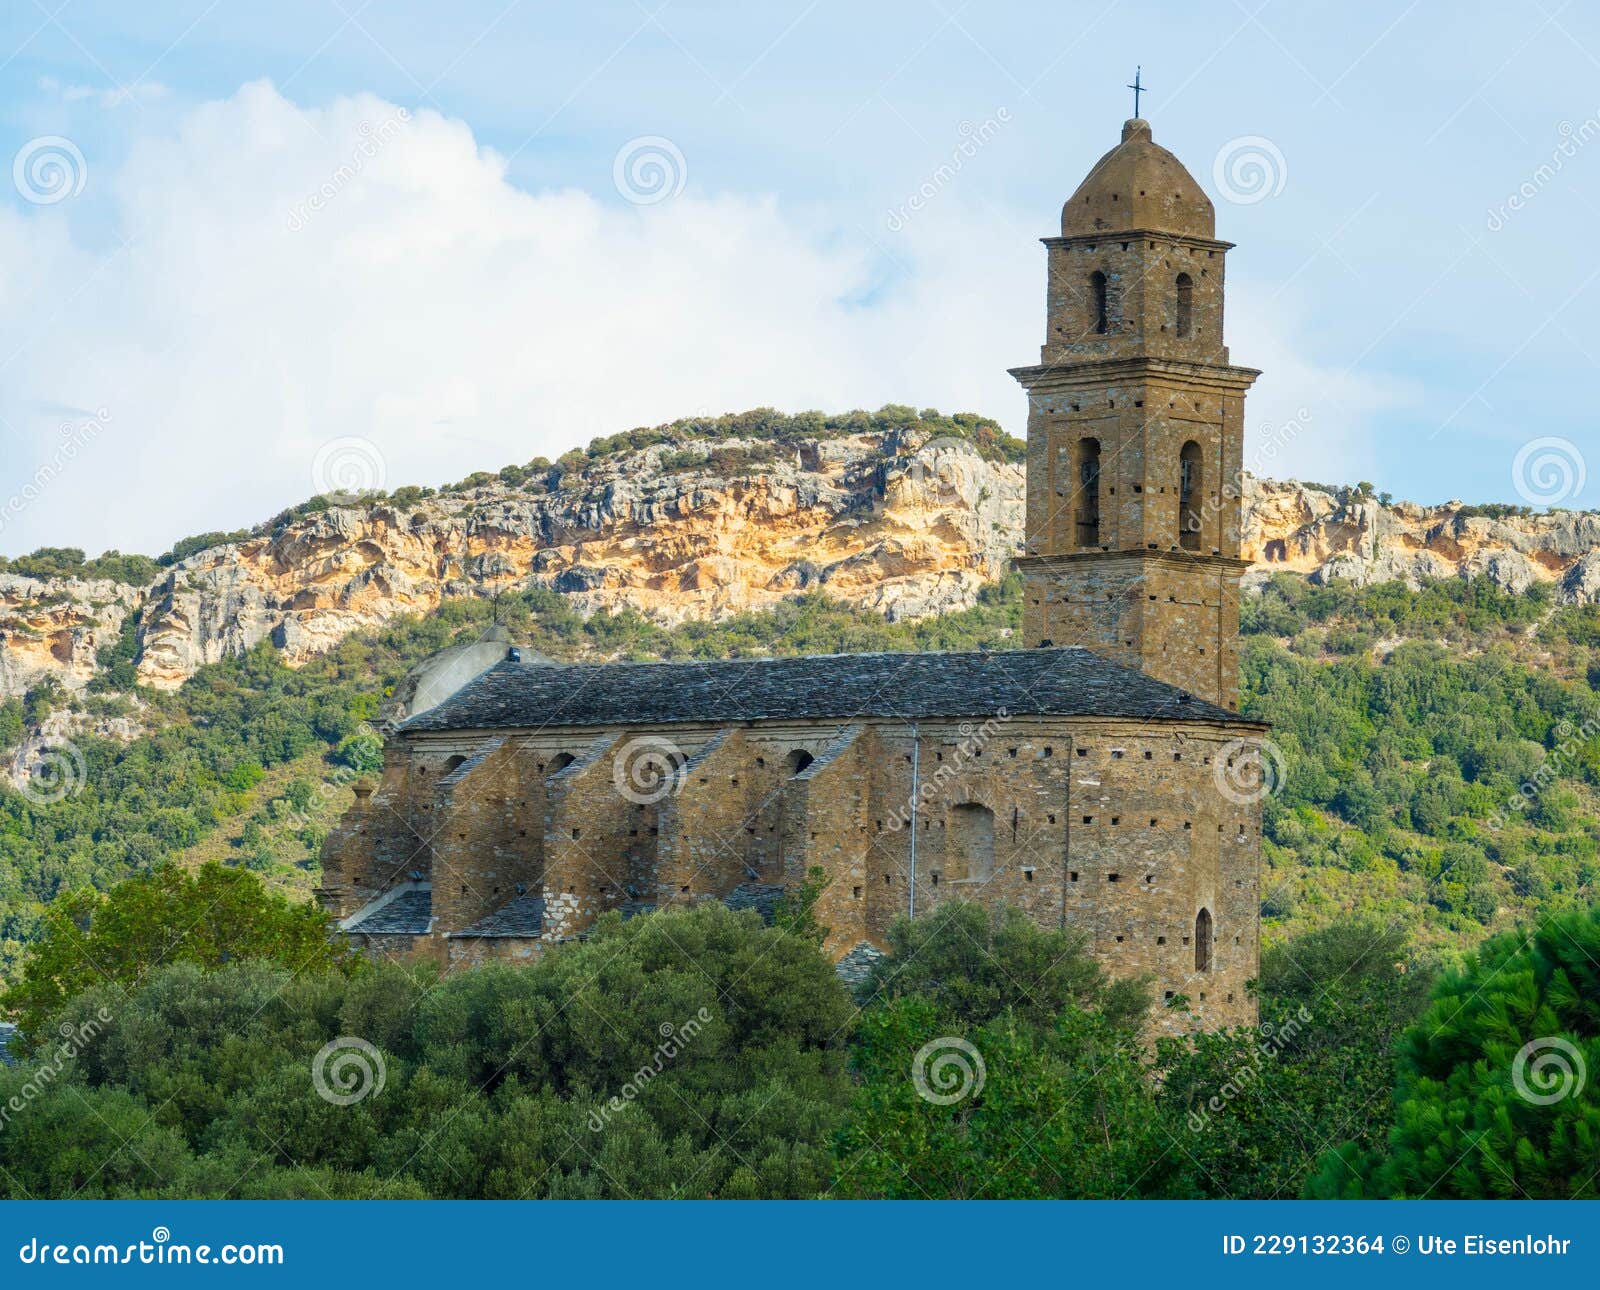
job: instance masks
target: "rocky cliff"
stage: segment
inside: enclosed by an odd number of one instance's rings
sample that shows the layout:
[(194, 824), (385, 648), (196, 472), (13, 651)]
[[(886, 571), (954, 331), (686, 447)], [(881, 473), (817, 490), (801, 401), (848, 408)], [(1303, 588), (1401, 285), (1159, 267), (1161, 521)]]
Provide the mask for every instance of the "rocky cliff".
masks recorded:
[[(956, 436), (928, 437), (913, 420), (904, 427), (776, 444), (746, 437), (659, 444), (507, 480), (483, 475), (475, 485), (424, 496), (418, 490), (309, 511), (179, 559), (149, 585), (0, 574), (0, 699), (21, 694), (47, 676), (80, 691), (97, 672), (97, 656), (137, 614), (137, 675), (144, 685), (174, 688), (201, 666), (270, 639), (292, 663), (303, 661), (353, 631), (437, 606), (441, 599), (537, 585), (567, 595), (582, 612), (630, 606), (661, 621), (724, 616), (812, 589), (898, 619), (968, 607), (981, 587), (1001, 576), (1021, 544), (1023, 467)], [(1245, 549), (1261, 578), (1277, 570), (1362, 582), (1484, 576), (1511, 590), (1553, 580), (1561, 600), (1588, 601), (1600, 596), (1600, 514), (1490, 515), (1453, 503), (1427, 508), (1287, 483), (1251, 480), (1245, 493)]]

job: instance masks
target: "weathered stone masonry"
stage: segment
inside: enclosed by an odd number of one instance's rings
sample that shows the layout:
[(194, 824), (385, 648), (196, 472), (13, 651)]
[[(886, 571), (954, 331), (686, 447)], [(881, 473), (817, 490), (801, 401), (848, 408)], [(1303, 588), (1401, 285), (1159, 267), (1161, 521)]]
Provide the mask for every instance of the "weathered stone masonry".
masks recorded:
[[(607, 910), (627, 916), (707, 899), (764, 911), (818, 868), (827, 880), (816, 910), (831, 952), (859, 976), (894, 919), (959, 899), (1017, 906), (1042, 925), (1075, 928), (1112, 973), (1151, 976), (1160, 997), (1187, 996), (1193, 1014), (1161, 1013), (1164, 1026), (1219, 1026), (1255, 1019), (1246, 985), (1258, 967), (1260, 807), (1231, 770), (1264, 728), (1237, 715), (1240, 503), (1244, 394), (1257, 373), (1229, 365), (1222, 335), (1224, 244), (1213, 239), (1211, 204), (1175, 159), (1135, 120), (1068, 202), (1048, 252), (1047, 336), (1040, 365), (1015, 371), (1030, 399), (1024, 650), (1001, 654), (877, 654), (676, 664), (557, 665), (526, 657), (498, 633), (472, 653), (472, 680), (424, 686), (388, 742), (378, 784), (364, 787), (324, 849), (324, 901), (357, 945), (457, 965), (530, 958), (552, 943), (580, 936)], [(462, 670), (454, 654), (428, 673)]]

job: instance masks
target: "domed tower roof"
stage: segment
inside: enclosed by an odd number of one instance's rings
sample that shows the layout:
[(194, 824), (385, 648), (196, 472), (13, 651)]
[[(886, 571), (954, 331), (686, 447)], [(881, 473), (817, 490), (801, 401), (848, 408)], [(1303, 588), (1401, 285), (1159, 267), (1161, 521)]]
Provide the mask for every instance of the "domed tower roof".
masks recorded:
[(1206, 239), (1214, 239), (1214, 206), (1175, 155), (1154, 143), (1148, 121), (1136, 118), (1124, 123), (1121, 142), (1099, 160), (1063, 207), (1061, 229), (1063, 238), (1143, 229)]

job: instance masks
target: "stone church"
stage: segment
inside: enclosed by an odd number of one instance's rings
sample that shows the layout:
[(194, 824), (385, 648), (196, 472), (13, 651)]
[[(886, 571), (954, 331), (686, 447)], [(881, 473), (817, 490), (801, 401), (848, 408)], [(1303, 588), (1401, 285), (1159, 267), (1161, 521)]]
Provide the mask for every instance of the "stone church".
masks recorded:
[(1187, 997), (1192, 1015), (1172, 1028), (1250, 1023), (1256, 1011), (1245, 986), (1258, 968), (1259, 738), (1265, 727), (1237, 714), (1243, 403), (1257, 371), (1230, 365), (1223, 339), (1224, 261), (1231, 244), (1215, 238), (1213, 206), (1184, 167), (1134, 118), (1069, 199), (1047, 251), (1046, 330), (1039, 363), (1012, 371), (1028, 394), (1024, 649), (1005, 653), (880, 653), (682, 663), (558, 665), (519, 650), (502, 632), (447, 653), (409, 682), (376, 785), (366, 784), (325, 847), (323, 901), (352, 941), (373, 952), (431, 957), (448, 966), (530, 958), (616, 909), (625, 917), (708, 899), (765, 910), (817, 868), (827, 876), (816, 912), (844, 972), (872, 961), (893, 919), (924, 916), (951, 899), (1015, 905), (1044, 926), (1076, 928), (1111, 973), (1151, 975), (1159, 998)]

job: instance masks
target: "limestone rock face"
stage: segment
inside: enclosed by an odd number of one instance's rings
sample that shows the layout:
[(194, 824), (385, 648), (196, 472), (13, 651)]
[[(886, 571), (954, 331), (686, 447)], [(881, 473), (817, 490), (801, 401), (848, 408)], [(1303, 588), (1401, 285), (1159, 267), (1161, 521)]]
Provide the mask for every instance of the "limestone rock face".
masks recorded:
[[(176, 686), (197, 668), (270, 639), (294, 665), (326, 649), (350, 632), (407, 612), (426, 612), (447, 596), (480, 595), (537, 584), (569, 596), (582, 613), (631, 607), (663, 623), (718, 617), (771, 604), (812, 587), (895, 618), (941, 613), (971, 605), (979, 589), (1004, 574), (1021, 528), (1022, 468), (985, 459), (963, 443), (943, 439), (925, 446), (865, 435), (805, 445), (793, 459), (764, 463), (759, 474), (720, 475), (708, 469), (663, 470), (660, 447), (602, 462), (569, 487), (516, 489), (498, 483), (397, 508), (388, 502), (335, 508), (310, 515), (274, 533), (202, 551), (179, 563), (151, 591), (141, 631), (140, 678), (151, 685)], [(716, 447), (744, 452), (761, 446), (733, 439)]]
[(97, 671), (97, 651), (116, 640), (128, 614), (136, 610), (146, 596), (143, 589), (111, 581), (64, 578), (39, 579), (0, 573), (0, 700), (21, 695), (44, 678), (53, 677), (69, 690), (82, 689)]
[(1343, 577), (1362, 585), (1398, 579), (1414, 587), (1424, 580), (1454, 577), (1486, 578), (1505, 590), (1520, 592), (1538, 582), (1555, 582), (1559, 602), (1589, 603), (1600, 593), (1600, 513), (1572, 512), (1492, 518), (1454, 501), (1430, 508), (1403, 501), (1389, 505), (1348, 493), (1341, 496), (1296, 483), (1249, 479), (1245, 484), (1243, 554), (1254, 563), (1253, 581), (1277, 571), (1297, 572), (1317, 583)]
[[(982, 458), (968, 443), (907, 430), (809, 441), (777, 459), (739, 470), (713, 464), (770, 449), (741, 438), (697, 444), (707, 460), (686, 468), (661, 445), (592, 462), (582, 473), (515, 487), (498, 482), (400, 505), (388, 500), (333, 507), (177, 561), (152, 585), (0, 574), (0, 700), (20, 695), (47, 676), (79, 692), (97, 672), (96, 656), (138, 614), (138, 673), (142, 684), (174, 688), (200, 668), (268, 640), (296, 665), (330, 648), (348, 634), (406, 613), (431, 611), (445, 598), (540, 586), (559, 592), (583, 613), (629, 606), (661, 623), (728, 616), (813, 590), (898, 620), (960, 610), (1006, 571), (1019, 549), (1023, 525), (1023, 468)], [(1289, 483), (1250, 479), (1244, 495), (1244, 555), (1256, 563), (1251, 581), (1285, 570), (1321, 581), (1485, 577), (1508, 589), (1554, 581), (1559, 600), (1586, 604), (1600, 597), (1600, 515), (1585, 512), (1492, 519), (1460, 506), (1389, 505)]]

